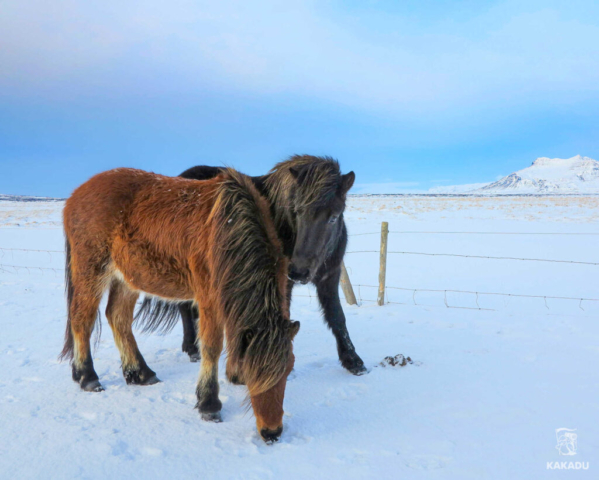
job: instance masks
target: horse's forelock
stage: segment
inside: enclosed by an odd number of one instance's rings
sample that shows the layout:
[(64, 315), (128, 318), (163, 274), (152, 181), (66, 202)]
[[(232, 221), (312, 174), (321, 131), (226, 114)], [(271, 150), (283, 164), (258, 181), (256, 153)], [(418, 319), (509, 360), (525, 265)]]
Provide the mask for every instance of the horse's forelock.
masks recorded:
[[(284, 161), (277, 164), (271, 170), (267, 179), (269, 199), (272, 205), (276, 205), (275, 219), (278, 225), (283, 218), (289, 219), (293, 217), (294, 211), (305, 208), (316, 208), (329, 204), (339, 192), (342, 185), (342, 178), (339, 163), (331, 157), (321, 157), (306, 155), (295, 155)], [(298, 180), (291, 171), (301, 172)]]

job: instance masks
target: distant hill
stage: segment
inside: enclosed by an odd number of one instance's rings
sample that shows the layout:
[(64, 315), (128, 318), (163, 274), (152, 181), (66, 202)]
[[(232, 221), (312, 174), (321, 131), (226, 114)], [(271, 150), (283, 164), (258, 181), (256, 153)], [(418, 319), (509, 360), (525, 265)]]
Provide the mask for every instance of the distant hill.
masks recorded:
[(43, 197), (30, 196), (22, 195), (10, 195), (0, 194), (0, 201), (8, 201), (31, 202), (56, 202), (66, 200), (61, 198)]
[(487, 183), (477, 183), (475, 184), (456, 185), (450, 186), (443, 186), (435, 187), (430, 189), (425, 193), (436, 194), (453, 194), (470, 193), (479, 189), (489, 184)]

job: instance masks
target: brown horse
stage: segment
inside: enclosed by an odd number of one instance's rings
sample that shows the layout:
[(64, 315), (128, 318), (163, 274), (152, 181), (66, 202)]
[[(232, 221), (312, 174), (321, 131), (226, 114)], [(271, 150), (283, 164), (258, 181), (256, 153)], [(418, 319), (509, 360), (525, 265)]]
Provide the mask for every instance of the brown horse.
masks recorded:
[(90, 338), (103, 292), (110, 289), (106, 314), (121, 356), (124, 377), (129, 384), (148, 385), (159, 381), (139, 352), (131, 327), (135, 305), (140, 291), (173, 302), (195, 300), (202, 315), (198, 335), (201, 342), (202, 360), (197, 389), (197, 407), (206, 421), (221, 421), (218, 379), (218, 364), (225, 332), (227, 341), (227, 377), (246, 382), (260, 435), (268, 442), (276, 441), (282, 432), (283, 400), (287, 377), (294, 364), (292, 341), (299, 328), (299, 322), (290, 322), (287, 295), (287, 262), (276, 234), (267, 203), (256, 189), (250, 178), (229, 169), (213, 179), (204, 181), (167, 177), (132, 169), (116, 169), (97, 175), (76, 189), (65, 205), (63, 216), (66, 242), (68, 320), (62, 357), (71, 358), (73, 379), (86, 391), (103, 391), (93, 365), (90, 348)]

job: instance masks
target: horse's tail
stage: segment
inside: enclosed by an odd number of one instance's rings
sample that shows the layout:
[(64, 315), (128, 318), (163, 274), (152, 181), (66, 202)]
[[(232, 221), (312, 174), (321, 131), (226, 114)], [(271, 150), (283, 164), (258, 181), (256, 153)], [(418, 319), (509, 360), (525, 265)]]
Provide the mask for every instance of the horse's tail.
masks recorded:
[(71, 269), (71, 249), (69, 240), (66, 237), (65, 242), (65, 291), (67, 299), (67, 320), (63, 350), (58, 358), (61, 360), (65, 359), (72, 360), (73, 357), (74, 341), (71, 325), (71, 306), (73, 299), (74, 292), (73, 287)]
[(287, 261), (283, 255), (266, 200), (260, 195), (250, 178), (228, 169), (220, 186), (212, 213), (214, 242), (211, 254), (214, 264), (213, 284), (227, 333), (227, 354), (233, 363), (241, 366), (243, 376), (254, 396), (273, 387), (284, 374), (292, 347), (288, 331), (290, 324), (286, 297), (287, 273)]
[(175, 326), (179, 318), (179, 309), (180, 303), (166, 301), (159, 298), (146, 295), (143, 300), (135, 315), (134, 320), (136, 326), (141, 328), (143, 333), (152, 333), (157, 331), (163, 334), (169, 333)]

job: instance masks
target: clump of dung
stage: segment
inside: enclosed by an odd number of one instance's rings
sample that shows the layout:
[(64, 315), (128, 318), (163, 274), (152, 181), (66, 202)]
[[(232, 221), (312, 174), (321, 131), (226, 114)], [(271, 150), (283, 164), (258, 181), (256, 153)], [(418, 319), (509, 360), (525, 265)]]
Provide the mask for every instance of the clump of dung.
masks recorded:
[(417, 366), (420, 365), (420, 362), (414, 362), (409, 356), (407, 357), (401, 354), (398, 354), (393, 357), (389, 356), (385, 357), (377, 366), (385, 367), (389, 366), (394, 367), (403, 367), (409, 364), (413, 364)]

